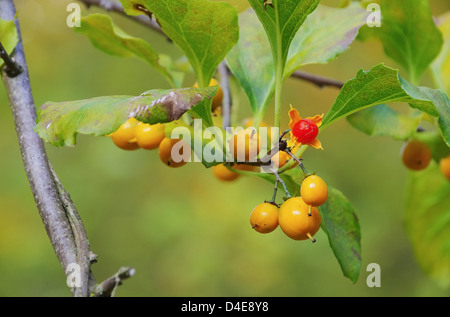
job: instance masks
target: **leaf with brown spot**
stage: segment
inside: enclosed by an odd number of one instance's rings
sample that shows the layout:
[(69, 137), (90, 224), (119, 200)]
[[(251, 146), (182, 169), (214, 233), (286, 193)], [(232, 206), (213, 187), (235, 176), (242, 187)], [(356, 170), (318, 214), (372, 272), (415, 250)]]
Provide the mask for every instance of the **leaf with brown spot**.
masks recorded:
[(202, 118), (202, 114), (211, 107), (212, 98), (215, 94), (217, 87), (208, 87), (206, 88), (193, 88), (162, 90), (152, 90), (145, 92), (138, 96), (105, 96), (82, 100), (59, 102), (47, 102), (39, 108), (37, 123), (35, 130), (43, 140), (59, 147), (66, 146), (72, 146), (76, 144), (77, 133), (88, 134), (98, 136), (107, 135), (113, 132), (130, 117), (134, 117), (140, 121), (152, 124), (170, 122), (180, 118), (185, 112), (190, 111), (194, 116)]

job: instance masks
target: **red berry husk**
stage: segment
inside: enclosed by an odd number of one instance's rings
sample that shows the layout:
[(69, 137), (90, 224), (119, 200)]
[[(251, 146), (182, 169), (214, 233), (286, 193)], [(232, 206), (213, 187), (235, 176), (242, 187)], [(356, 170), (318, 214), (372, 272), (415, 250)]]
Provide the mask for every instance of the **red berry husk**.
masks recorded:
[(297, 141), (303, 144), (307, 144), (312, 142), (317, 136), (319, 132), (318, 126), (312, 121), (308, 119), (301, 119), (301, 120), (297, 122), (294, 126), (292, 130), (293, 135), (297, 138)]

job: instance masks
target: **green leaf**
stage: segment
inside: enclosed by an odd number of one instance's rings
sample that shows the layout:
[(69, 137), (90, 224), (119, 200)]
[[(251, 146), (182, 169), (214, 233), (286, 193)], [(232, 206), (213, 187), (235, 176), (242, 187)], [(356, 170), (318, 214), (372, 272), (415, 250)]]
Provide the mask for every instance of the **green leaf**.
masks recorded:
[(192, 66), (196, 75), (200, 87), (206, 87), (216, 70), (218, 65), (225, 57), (228, 52), (237, 42), (239, 34), (237, 9), (228, 3), (218, 2), (211, 2), (204, 0), (180, 0), (176, 1), (164, 0), (120, 0), (126, 13), (130, 15), (149, 14), (149, 12), (154, 14), (166, 35), (181, 49), (188, 59)]
[(248, 96), (253, 115), (261, 120), (270, 100), (273, 96), (275, 84), (273, 58), (271, 52), (270, 45), (264, 30), (254, 11), (250, 9), (244, 12), (239, 15), (240, 35), (238, 43), (229, 53), (226, 58), (227, 63), (231, 71), (237, 79)]
[(439, 113), (438, 123), (440, 128), (441, 133), (446, 143), (450, 148), (450, 101), (447, 95), (443, 91), (439, 90), (428, 90), (435, 94), (434, 103)]
[[(18, 34), (13, 20), (9, 21), (4, 20), (0, 19), (0, 41), (2, 44), (5, 50), (8, 54), (11, 54), (18, 42)], [(0, 59), (0, 67), (2, 67), (4, 63), (3, 59)]]
[(417, 128), (421, 120), (421, 116), (417, 115), (409, 116), (400, 114), (389, 107), (387, 105), (381, 104), (355, 113), (347, 117), (348, 122), (354, 127), (364, 133), (370, 136), (389, 136), (399, 140), (406, 140), (416, 133)]
[(433, 164), (425, 170), (418, 172), (410, 172), (408, 188), (405, 206), (405, 224), (414, 252), (416, 258), (419, 264), (428, 275), (441, 286), (446, 287), (450, 287), (450, 183), (440, 172), (438, 164)]
[(372, 31), (381, 38), (386, 55), (393, 59), (407, 71), (410, 81), (416, 84), (419, 80), (421, 76), (440, 52), (443, 42), (442, 35), (436, 26), (432, 16), (428, 0), (400, 0), (396, 1), (388, 0), (382, 0), (380, 6), (382, 9), (382, 27)]
[(359, 30), (366, 22), (368, 12), (362, 8), (360, 4), (356, 2), (352, 2), (349, 6), (342, 8), (335, 8), (319, 5), (315, 11), (308, 17), (303, 25), (292, 41), (289, 51), (285, 73), (285, 77), (289, 76), (299, 68), (304, 65), (311, 64), (327, 63), (346, 51), (357, 36)]
[(113, 132), (130, 117), (134, 117), (140, 121), (152, 124), (169, 122), (180, 118), (182, 114), (195, 106), (200, 107), (210, 107), (216, 87), (163, 90), (152, 90), (145, 92), (138, 96), (109, 96), (99, 97), (83, 100), (60, 102), (48, 102), (41, 106), (38, 112), (38, 118), (35, 130), (43, 140), (57, 146), (72, 146), (76, 144), (76, 137), (78, 133), (100, 136), (109, 134)]
[[(315, 10), (321, 0), (292, 0), (278, 1), (263, 0), (262, 2), (258, 0), (248, 0), (255, 11), (264, 28), (270, 43), (274, 63), (275, 77), (275, 96), (274, 111), (275, 109), (274, 124), (275, 127), (280, 127), (281, 121), (281, 112), (282, 106), (281, 95), (287, 56), (290, 45), (296, 33), (305, 20), (307, 16)], [(261, 120), (261, 116), (256, 116), (254, 119), (255, 124), (259, 124)]]
[[(92, 14), (86, 17), (82, 17), (80, 27), (74, 28), (74, 30), (87, 36), (94, 46), (105, 53), (121, 57), (136, 57), (143, 60), (153, 67), (165, 77), (172, 85), (177, 87), (181, 86), (182, 74), (178, 72), (171, 73), (166, 67), (161, 64), (160, 58), (159, 54), (155, 51), (149, 43), (139, 38), (133, 37), (126, 33), (117, 26), (113, 22), (109, 16), (102, 14)], [(164, 56), (165, 64), (169, 64), (167, 60), (168, 56)]]
[(322, 216), (322, 222), (321, 226), (328, 236), (330, 246), (341, 267), (343, 274), (355, 283), (358, 279), (361, 265), (361, 237), (359, 221), (356, 213), (353, 207), (346, 197), (338, 190), (329, 185), (329, 194), (326, 202), (319, 208)]
[(218, 2), (227, 2), (234, 6), (237, 10), (239, 13), (244, 11), (248, 9), (250, 6), (251, 5), (247, 2), (249, 1), (235, 0), (211, 0), (209, 1)]
[[(306, 20), (293, 39), (289, 50), (285, 75), (287, 77), (303, 65), (314, 63), (325, 63), (335, 58), (347, 49), (355, 37), (359, 28), (362, 24), (367, 13), (356, 3), (348, 7), (340, 9), (319, 5), (315, 11), (308, 16)], [(253, 10), (249, 10), (239, 15), (240, 35), (238, 43), (230, 52), (226, 58), (228, 66), (240, 83), (247, 95), (256, 121), (261, 120), (274, 93), (275, 79), (275, 73), (273, 59), (270, 45), (263, 27)]]
[[(214, 124), (213, 120), (211, 116), (211, 103), (201, 103), (189, 109), (189, 113), (194, 117), (202, 120), (204, 126), (209, 127), (214, 126)], [(214, 97), (217, 91), (217, 86), (212, 86), (210, 90), (212, 94)]]
[(312, 13), (316, 8), (321, 0), (300, 0), (268, 1), (271, 5), (264, 5), (265, 1), (257, 0), (248, 0), (262, 24), (268, 37), (272, 51), (273, 58), (276, 64), (284, 70), (290, 46), (293, 39), (299, 29), (306, 19), (308, 15)]
[(447, 95), (450, 94), (450, 67), (447, 66), (450, 65), (450, 12), (448, 12), (442, 16), (438, 20), (438, 27), (442, 34), (444, 39), (444, 43), (440, 53), (431, 65), (431, 70), (435, 81), (438, 87), (445, 92)]
[(344, 85), (329, 112), (325, 115), (321, 129), (341, 118), (345, 117), (356, 112), (375, 105), (392, 102), (406, 102), (412, 107), (438, 118), (438, 122), (443, 138), (450, 147), (450, 102), (446, 95), (441, 91), (425, 87), (418, 87), (408, 82), (398, 75), (398, 71), (381, 64), (376, 66), (369, 71), (360, 70), (355, 78), (350, 80)]

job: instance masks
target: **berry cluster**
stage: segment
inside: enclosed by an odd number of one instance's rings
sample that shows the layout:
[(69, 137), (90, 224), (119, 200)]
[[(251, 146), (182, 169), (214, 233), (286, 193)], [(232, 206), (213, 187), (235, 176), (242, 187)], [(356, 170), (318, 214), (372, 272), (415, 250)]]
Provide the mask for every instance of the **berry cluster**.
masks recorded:
[[(160, 158), (162, 162), (170, 167), (178, 167), (184, 165), (186, 161), (174, 161), (172, 158), (172, 148), (179, 142), (185, 142), (180, 139), (170, 139), (165, 136), (165, 125), (159, 123), (151, 125), (146, 123), (142, 123), (133, 117), (131, 117), (116, 130), (116, 131), (109, 135), (112, 139), (115, 145), (124, 150), (136, 150), (140, 148), (149, 150), (158, 149)], [(179, 150), (182, 151), (184, 147), (182, 145)]]
[(309, 175), (302, 181), (300, 192), (300, 196), (295, 197), (291, 197), (282, 203), (280, 207), (273, 202), (265, 202), (258, 205), (252, 210), (250, 217), (250, 222), (253, 229), (261, 233), (269, 233), (275, 230), (279, 226), (286, 235), (292, 239), (297, 240), (304, 240), (309, 239), (314, 242), (316, 241), (313, 237), (319, 230), (321, 223), (321, 216), (318, 207), (326, 202), (328, 195), (328, 187), (321, 177), (314, 175)]
[[(124, 150), (136, 150), (140, 148), (149, 150), (158, 149), (160, 158), (163, 163), (170, 167), (180, 167), (186, 164), (188, 161), (177, 159), (175, 160), (172, 156), (172, 149), (179, 149), (179, 151), (175, 151), (181, 158), (184, 157), (183, 149), (188, 148), (186, 143), (183, 144), (179, 142), (186, 142), (181, 139), (175, 139), (167, 138), (165, 134), (165, 125), (159, 123), (151, 125), (146, 123), (142, 123), (133, 117), (131, 117), (116, 130), (116, 131), (109, 135), (112, 139), (115, 145)], [(209, 85), (212, 86), (219, 86), (212, 101), (212, 111), (218, 111), (222, 103), (223, 96), (223, 92), (219, 84), (216, 79), (212, 78)], [(198, 85), (194, 83), (194, 87), (198, 87)]]
[[(260, 204), (253, 209), (250, 216), (250, 222), (253, 229), (261, 233), (268, 233), (273, 231), (279, 226), (286, 235), (295, 240), (304, 240), (309, 239), (315, 242), (314, 236), (319, 230), (321, 223), (321, 215), (318, 207), (326, 202), (328, 195), (328, 186), (320, 176), (308, 173), (304, 167), (301, 159), (297, 158), (294, 154), (302, 145), (308, 145), (318, 149), (322, 149), (320, 142), (317, 138), (321, 121), (323, 115), (302, 119), (296, 110), (292, 108), (289, 112), (290, 120), (289, 128), (280, 136), (278, 146), (269, 152), (271, 171), (277, 176), (272, 200)], [(115, 145), (124, 150), (135, 150), (141, 148), (149, 150), (158, 149), (161, 161), (169, 167), (178, 167), (186, 164), (185, 160), (173, 160), (172, 155), (172, 149), (182, 157), (185, 145), (178, 142), (186, 142), (181, 139), (171, 139), (166, 137), (164, 124), (151, 124), (143, 123), (132, 117), (120, 126), (116, 131), (109, 135), (112, 139)], [(244, 124), (245, 128), (234, 133), (229, 140), (229, 150), (235, 161), (231, 163), (222, 163), (212, 167), (212, 174), (220, 180), (229, 182), (235, 180), (242, 174), (238, 171), (253, 171), (260, 166), (261, 160), (256, 160), (263, 146), (263, 141), (254, 126), (252, 120), (247, 120)], [(291, 196), (278, 174), (279, 169), (291, 162), (291, 168), (300, 167), (305, 176), (300, 188), (298, 195)], [(209, 84), (219, 86), (212, 103), (213, 114), (220, 113), (220, 109), (223, 93), (217, 81), (213, 78)], [(279, 206), (275, 201), (278, 183), (282, 183), (285, 188), (287, 199)], [(291, 139), (284, 139), (285, 135), (289, 135)], [(267, 126), (262, 122), (259, 126)]]

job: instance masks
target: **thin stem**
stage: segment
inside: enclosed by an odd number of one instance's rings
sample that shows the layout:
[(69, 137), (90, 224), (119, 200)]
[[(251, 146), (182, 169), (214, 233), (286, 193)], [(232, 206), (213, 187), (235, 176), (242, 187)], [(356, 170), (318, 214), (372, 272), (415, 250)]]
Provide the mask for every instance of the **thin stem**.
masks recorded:
[(315, 243), (316, 241), (316, 239), (312, 237), (310, 233), (307, 233), (307, 237), (313, 242), (311, 243)]
[(338, 88), (342, 88), (344, 84), (344, 82), (333, 79), (301, 71), (295, 71), (291, 76), (291, 77), (310, 82), (311, 83), (319, 87), (320, 88), (327, 86)]
[(274, 126), (280, 128), (281, 124), (281, 98), (284, 72), (285, 64), (283, 60), (282, 53), (282, 45), (281, 32), (278, 28), (279, 24), (279, 19), (278, 0), (272, 5), (276, 6), (274, 11), (275, 17), (275, 24), (277, 28), (276, 33), (277, 31), (277, 44), (276, 51), (274, 55), (276, 60), (274, 61), (275, 67), (275, 113)]
[(286, 194), (287, 199), (288, 198), (292, 197), (291, 196), (284, 181), (280, 178), (279, 173), (275, 170), (272, 171), (276, 178), (276, 181), (282, 184), (284, 190)]
[(295, 155), (291, 152), (289, 148), (286, 148), (284, 151), (290, 155), (298, 164), (298, 165), (302, 170), (305, 175), (306, 176), (312, 175), (306, 170), (306, 169), (303, 164), (301, 159), (300, 159)]
[(276, 199), (276, 195), (277, 193), (279, 180), (277, 178), (274, 185), (274, 190), (272, 198), (271, 202), (270, 200), (269, 203), (275, 203)]
[(268, 161), (262, 159), (258, 159), (254, 161), (237, 161), (232, 164), (240, 165), (255, 166), (259, 167), (262, 166), (268, 166), (271, 164), (269, 159)]
[(291, 131), (291, 129), (287, 129), (283, 131), (279, 138), (279, 142), (281, 142), (284, 136)]
[(19, 74), (23, 72), (23, 69), (20, 64), (19, 64), (12, 59), (8, 54), (4, 48), (1, 42), (0, 43), (0, 57), (4, 62), (4, 72), (10, 77), (15, 77), (19, 75)]
[(127, 279), (133, 276), (135, 272), (134, 268), (128, 267), (121, 267), (118, 272), (95, 287), (92, 295), (95, 297), (114, 297), (118, 286), (122, 285), (123, 280)]
[[(280, 173), (282, 173), (287, 170), (291, 168), (293, 164), (295, 164), (296, 161), (294, 160), (295, 161), (291, 161), (286, 164), (277, 171)], [(300, 147), (295, 154), (296, 158), (301, 157), (301, 156), (305, 151), (308, 147), (308, 145), (301, 145)]]
[(281, 96), (282, 92), (283, 76), (284, 68), (282, 64), (281, 57), (282, 56), (278, 55), (279, 56), (277, 64), (275, 80), (275, 113), (274, 126), (280, 128), (281, 124)]

